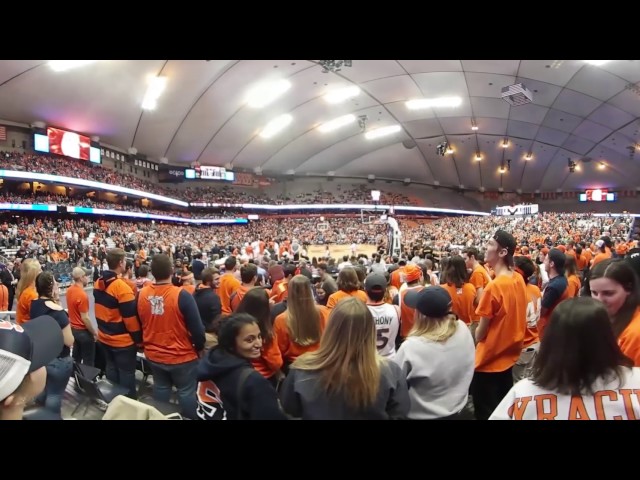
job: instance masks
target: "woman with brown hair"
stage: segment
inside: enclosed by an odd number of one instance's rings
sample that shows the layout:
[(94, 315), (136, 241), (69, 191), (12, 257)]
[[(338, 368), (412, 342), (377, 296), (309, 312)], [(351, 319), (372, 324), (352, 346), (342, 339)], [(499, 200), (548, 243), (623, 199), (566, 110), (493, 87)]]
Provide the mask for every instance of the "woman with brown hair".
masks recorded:
[(35, 283), (36, 278), (42, 271), (41, 264), (35, 259), (31, 258), (23, 261), (21, 265), (20, 274), (20, 279), (17, 285), (16, 292), (16, 296), (18, 300), (16, 308), (16, 320), (19, 325), (31, 319), (30, 312), (31, 302), (39, 297), (36, 290)]
[(52, 361), (46, 366), (47, 374), (46, 384), (44, 392), (36, 400), (53, 413), (60, 415), (63, 396), (73, 370), (73, 361), (70, 355), (70, 348), (75, 344), (68, 314), (59, 304), (55, 279), (50, 271), (45, 271), (38, 275), (35, 282), (38, 298), (33, 300), (30, 304), (30, 313), (29, 318), (36, 318), (44, 315), (52, 317), (58, 324), (63, 334), (64, 346), (56, 359)]
[(330, 309), (334, 308), (339, 301), (349, 297), (354, 297), (360, 299), (363, 303), (367, 303), (367, 297), (364, 291), (360, 290), (361, 284), (356, 271), (354, 267), (345, 267), (339, 273), (337, 281), (338, 291), (333, 294), (328, 298), (326, 306)]
[(295, 417), (309, 420), (348, 419), (405, 419), (410, 408), (406, 382), (398, 365), (384, 359), (377, 354), (375, 324), (371, 313), (365, 304), (354, 298), (349, 298), (340, 302), (332, 312), (324, 335), (318, 350), (301, 356), (294, 362), (282, 388), (281, 398), (284, 411)]
[(525, 378), (513, 386), (491, 415), (490, 420), (635, 420), (640, 418), (640, 407), (633, 393), (640, 389), (640, 369), (632, 368), (634, 363), (621, 352), (611, 328), (607, 310), (603, 304), (588, 297), (580, 297), (562, 301), (553, 312), (530, 378)]
[(307, 352), (316, 350), (319, 346), (321, 337), (324, 330), (329, 312), (326, 308), (315, 304), (311, 284), (307, 277), (300, 275), (296, 275), (289, 281), (287, 306), (287, 310), (276, 317), (274, 324), (274, 333), (285, 365), (290, 364), (300, 355)]
[(280, 370), (283, 364), (282, 356), (275, 337), (270, 310), (269, 298), (265, 289), (260, 287), (254, 287), (247, 291), (237, 308), (236, 313), (245, 313), (250, 315), (255, 318), (260, 329), (262, 341), (262, 348), (260, 357), (251, 360), (253, 367), (266, 378), (276, 387), (280, 375)]
[(448, 292), (452, 300), (451, 311), (461, 319), (465, 324), (470, 325), (475, 315), (475, 311), (474, 302), (476, 294), (475, 286), (468, 282), (469, 277), (464, 259), (457, 255), (450, 258), (447, 264), (446, 269), (442, 271), (441, 276), (444, 280), (441, 286)]
[(565, 266), (565, 275), (568, 281), (569, 299), (580, 295), (581, 283), (578, 273), (576, 259), (573, 255), (566, 255)]
[(640, 366), (640, 283), (631, 264), (627, 260), (615, 259), (607, 259), (598, 263), (591, 269), (589, 281), (591, 296), (604, 304), (610, 317), (614, 334), (623, 353), (633, 360), (635, 366)]

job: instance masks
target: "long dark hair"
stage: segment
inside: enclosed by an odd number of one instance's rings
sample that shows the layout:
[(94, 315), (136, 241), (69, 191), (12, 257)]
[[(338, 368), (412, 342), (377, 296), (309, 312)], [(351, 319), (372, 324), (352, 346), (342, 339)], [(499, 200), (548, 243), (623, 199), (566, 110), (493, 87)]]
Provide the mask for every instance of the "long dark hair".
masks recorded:
[(40, 298), (41, 297), (53, 298), (54, 277), (52, 272), (48, 271), (43, 271), (36, 277), (35, 282), (36, 290)]
[(246, 325), (258, 324), (257, 323), (256, 319), (251, 315), (244, 313), (235, 313), (223, 319), (220, 326), (218, 334), (218, 347), (232, 354), (237, 355), (236, 348), (236, 339), (241, 329)]
[(617, 313), (611, 319), (614, 333), (616, 338), (624, 331), (631, 321), (636, 310), (640, 303), (640, 283), (632, 266), (626, 261), (622, 259), (608, 259), (598, 263), (591, 269), (589, 279), (608, 278), (620, 284), (629, 294), (625, 302)]
[(447, 263), (445, 272), (441, 272), (445, 277), (446, 282), (441, 281), (440, 283), (452, 283), (457, 288), (462, 288), (464, 284), (468, 282), (468, 277), (469, 277), (464, 259), (460, 256), (456, 255), (451, 257)]
[(261, 332), (264, 343), (270, 343), (273, 337), (273, 328), (268, 295), (264, 289), (259, 287), (255, 287), (247, 291), (241, 301), (235, 313), (245, 313), (250, 315), (256, 319)]
[(613, 374), (622, 382), (624, 372), (622, 367), (633, 367), (633, 361), (622, 353), (611, 328), (609, 316), (603, 303), (589, 297), (576, 297), (562, 302), (554, 309), (537, 357), (534, 364), (531, 380), (540, 387), (563, 394), (580, 395), (585, 393), (593, 394), (593, 384), (598, 378)]

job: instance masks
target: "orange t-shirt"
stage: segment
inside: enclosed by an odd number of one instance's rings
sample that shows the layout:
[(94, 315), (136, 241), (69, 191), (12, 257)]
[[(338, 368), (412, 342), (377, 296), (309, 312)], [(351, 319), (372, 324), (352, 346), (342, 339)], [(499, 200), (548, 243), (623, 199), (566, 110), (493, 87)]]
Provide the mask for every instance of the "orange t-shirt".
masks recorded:
[[(317, 350), (319, 348), (320, 342), (312, 345), (302, 346), (295, 343), (291, 338), (287, 322), (288, 311), (285, 311), (276, 317), (274, 324), (274, 334), (283, 360), (290, 363), (294, 361), (299, 356), (305, 353)], [(319, 315), (321, 335), (324, 332), (330, 312), (326, 307), (316, 305)]]
[(618, 337), (618, 343), (622, 352), (634, 362), (634, 367), (640, 367), (640, 307), (638, 307), (635, 312), (630, 323)]
[(327, 301), (326, 307), (329, 309), (333, 309), (337, 304), (337, 303), (346, 298), (353, 297), (358, 298), (366, 304), (368, 300), (367, 296), (365, 292), (361, 290), (357, 290), (350, 292), (345, 292), (340, 290), (330, 295)]
[(283, 358), (276, 338), (275, 331), (271, 340), (268, 344), (263, 344), (263, 347), (261, 355), (258, 359), (252, 360), (252, 364), (255, 370), (256, 370), (266, 378), (272, 377), (276, 372), (282, 368), (283, 362)]
[(572, 298), (578, 296), (580, 291), (581, 286), (581, 282), (577, 275), (571, 275), (567, 278), (568, 282), (568, 298)]
[(576, 256), (576, 264), (579, 271), (583, 271), (587, 266), (589, 262), (590, 258), (586, 257), (588, 256), (583, 253), (579, 256), (580, 257)]
[[(488, 285), (491, 280), (490, 274), (487, 269), (480, 265), (474, 268), (471, 274), (469, 279), (469, 283), (475, 287), (476, 291), (482, 288), (483, 290)], [(480, 320), (480, 317), (474, 314), (472, 316), (472, 321), (477, 322)]]
[(228, 315), (232, 313), (232, 310), (230, 304), (230, 298), (231, 294), (237, 290), (241, 286), (241, 282), (235, 278), (232, 272), (228, 272), (221, 276), (220, 280), (220, 284), (217, 292), (220, 298), (222, 310), (222, 313)]
[(506, 275), (500, 275), (487, 285), (475, 313), (481, 317), (491, 319), (485, 338), (477, 343), (475, 359), (475, 370), (479, 372), (502, 372), (512, 367), (518, 359), (522, 351), (527, 325), (526, 311), (529, 300), (525, 283), (521, 275), (515, 273), (510, 276)]
[(81, 314), (89, 312), (89, 301), (88, 296), (82, 287), (76, 284), (72, 284), (67, 290), (66, 294), (68, 313), (71, 326), (73, 329), (82, 330), (87, 330), (86, 326), (83, 321)]
[(611, 258), (611, 255), (610, 250), (609, 252), (601, 253), (603, 252), (598, 253), (593, 259), (593, 263), (592, 266), (594, 266), (601, 262), (610, 258)]
[(196, 289), (195, 285), (185, 285), (181, 286), (181, 288), (186, 291), (190, 294), (192, 295), (195, 293), (195, 289)]
[(30, 308), (32, 300), (38, 299), (38, 295), (36, 290), (34, 286), (29, 286), (23, 291), (18, 300), (16, 311), (16, 320), (18, 324), (22, 324), (30, 320)]
[(471, 323), (472, 319), (475, 315), (474, 301), (476, 294), (476, 288), (471, 283), (464, 283), (462, 287), (458, 288), (452, 284), (443, 284), (442, 287), (448, 291), (452, 300), (451, 311), (457, 315), (467, 325)]
[(409, 334), (413, 327), (415, 322), (415, 309), (408, 307), (404, 301), (404, 297), (408, 291), (413, 290), (421, 291), (424, 288), (429, 288), (421, 285), (415, 285), (417, 286), (408, 287), (399, 292), (399, 304), (400, 308), (401, 316), (400, 334), (401, 338), (406, 338)]
[(399, 289), (402, 284), (402, 275), (404, 271), (404, 267), (399, 267), (399, 268), (392, 272), (390, 276), (390, 279), (389, 283), (390, 285), (395, 287), (395, 288)]
[(7, 287), (3, 284), (0, 284), (0, 311), (8, 311), (9, 309), (8, 301), (9, 299), (9, 295)]
[(527, 348), (534, 344), (539, 342), (539, 338), (537, 326), (540, 316), (542, 295), (540, 290), (537, 285), (527, 284), (526, 286), (529, 302), (527, 306), (527, 329), (525, 335), (523, 346), (523, 349)]

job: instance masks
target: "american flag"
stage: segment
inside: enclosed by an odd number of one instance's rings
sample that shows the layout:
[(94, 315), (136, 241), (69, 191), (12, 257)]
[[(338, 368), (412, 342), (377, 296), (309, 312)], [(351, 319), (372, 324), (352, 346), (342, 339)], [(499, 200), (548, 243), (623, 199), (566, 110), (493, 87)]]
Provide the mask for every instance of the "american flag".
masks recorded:
[(6, 141), (7, 139), (6, 127), (4, 126), (0, 126), (0, 141)]

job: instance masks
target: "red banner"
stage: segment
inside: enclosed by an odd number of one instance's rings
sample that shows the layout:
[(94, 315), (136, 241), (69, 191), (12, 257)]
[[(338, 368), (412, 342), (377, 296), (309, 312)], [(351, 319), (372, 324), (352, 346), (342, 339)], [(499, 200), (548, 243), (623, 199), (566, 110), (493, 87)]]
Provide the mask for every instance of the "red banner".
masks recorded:
[(262, 176), (258, 176), (251, 173), (235, 172), (235, 179), (233, 184), (237, 186), (244, 186), (253, 188), (257, 188), (263, 186), (268, 186), (272, 184), (271, 179)]

